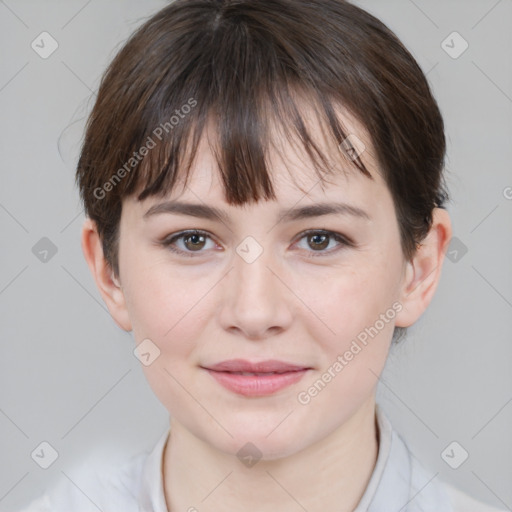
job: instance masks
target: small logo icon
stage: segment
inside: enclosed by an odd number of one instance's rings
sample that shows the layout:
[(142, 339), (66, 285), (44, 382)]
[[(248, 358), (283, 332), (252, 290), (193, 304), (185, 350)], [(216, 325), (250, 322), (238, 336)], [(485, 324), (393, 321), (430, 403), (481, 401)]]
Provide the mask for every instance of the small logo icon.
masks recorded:
[(160, 350), (157, 345), (148, 338), (139, 343), (136, 347), (133, 352), (135, 356), (144, 366), (148, 366), (152, 364), (160, 355)]
[(446, 251), (446, 257), (454, 263), (458, 263), (465, 255), (468, 251), (468, 247), (457, 237), (452, 237), (450, 242)]
[(57, 451), (53, 447), (49, 442), (43, 441), (31, 452), (31, 457), (42, 469), (46, 469), (52, 465), (59, 456)]
[(57, 252), (57, 247), (48, 237), (42, 237), (32, 248), (32, 252), (42, 263), (46, 263), (51, 260)]
[(252, 442), (248, 442), (237, 452), (237, 456), (242, 463), (249, 468), (253, 467), (262, 457), (262, 453)]
[(366, 147), (362, 140), (354, 134), (349, 134), (342, 142), (339, 147), (342, 151), (351, 161), (355, 160), (363, 154), (366, 149)]
[(466, 461), (470, 454), (456, 441), (452, 441), (441, 453), (441, 457), (452, 469), (456, 469), (462, 465)]
[(237, 246), (236, 251), (238, 255), (248, 263), (253, 263), (263, 252), (263, 248), (252, 236), (248, 236)]
[(441, 44), (442, 49), (453, 59), (457, 59), (467, 50), (469, 46), (468, 42), (464, 39), (460, 33), (453, 31)]
[(43, 31), (32, 41), (31, 46), (32, 48), (41, 58), (46, 59), (52, 55), (57, 49), (59, 45), (57, 41), (47, 31)]

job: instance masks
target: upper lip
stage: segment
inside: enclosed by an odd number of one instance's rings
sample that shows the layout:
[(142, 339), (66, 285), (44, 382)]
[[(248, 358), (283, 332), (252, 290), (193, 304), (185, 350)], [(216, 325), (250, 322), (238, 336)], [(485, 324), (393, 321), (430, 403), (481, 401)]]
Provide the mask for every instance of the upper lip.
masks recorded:
[(252, 362), (241, 359), (231, 359), (204, 368), (216, 371), (233, 372), (267, 373), (272, 372), (277, 372), (281, 373), (309, 369), (307, 366), (299, 365), (277, 360), (268, 360), (257, 362)]

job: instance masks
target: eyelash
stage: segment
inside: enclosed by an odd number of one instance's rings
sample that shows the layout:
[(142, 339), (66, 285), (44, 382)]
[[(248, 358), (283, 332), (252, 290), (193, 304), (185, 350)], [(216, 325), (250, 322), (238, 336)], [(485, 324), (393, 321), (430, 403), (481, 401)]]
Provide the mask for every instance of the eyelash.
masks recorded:
[[(322, 229), (315, 230), (308, 230), (300, 233), (297, 238), (297, 242), (310, 235), (326, 235), (333, 239), (341, 245), (335, 249), (332, 249), (328, 251), (306, 251), (309, 253), (307, 257), (321, 257), (328, 256), (339, 251), (344, 247), (355, 247), (355, 244), (348, 238), (336, 232)], [(201, 255), (205, 251), (184, 251), (175, 247), (172, 244), (176, 241), (192, 235), (201, 235), (206, 237), (212, 239), (208, 232), (198, 230), (186, 230), (170, 236), (160, 242), (163, 246), (172, 252), (187, 257), (196, 257)]]

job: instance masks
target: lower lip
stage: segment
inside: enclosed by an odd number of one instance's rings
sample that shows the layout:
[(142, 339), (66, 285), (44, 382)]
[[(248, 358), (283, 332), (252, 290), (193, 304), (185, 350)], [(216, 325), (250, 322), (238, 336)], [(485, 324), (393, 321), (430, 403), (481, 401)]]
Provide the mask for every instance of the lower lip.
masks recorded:
[(265, 396), (270, 395), (280, 390), (301, 380), (308, 370), (306, 369), (278, 374), (266, 375), (243, 375), (217, 371), (206, 369), (219, 383), (227, 389), (241, 395), (248, 396)]

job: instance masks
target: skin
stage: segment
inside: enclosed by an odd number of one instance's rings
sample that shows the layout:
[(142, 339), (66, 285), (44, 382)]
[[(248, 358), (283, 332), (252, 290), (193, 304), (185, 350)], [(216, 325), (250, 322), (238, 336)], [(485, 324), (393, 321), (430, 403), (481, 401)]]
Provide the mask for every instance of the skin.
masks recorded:
[[(389, 351), (394, 326), (410, 327), (427, 309), (439, 281), (445, 250), (451, 237), (451, 224), (447, 211), (435, 208), (432, 228), (411, 262), (404, 259), (392, 197), (379, 171), (369, 137), (362, 125), (348, 115), (343, 118), (349, 133), (356, 134), (367, 148), (362, 157), (374, 180), (349, 167), (322, 139), (323, 148), (348, 172), (333, 174), (322, 187), (303, 152), (275, 134), (281, 152), (271, 151), (272, 172), (278, 200), (237, 207), (226, 204), (220, 179), (206, 136), (201, 141), (188, 186), (176, 189), (163, 199), (151, 197), (139, 203), (134, 197), (124, 198), (120, 223), (119, 276), (113, 276), (104, 257), (95, 224), (87, 218), (82, 229), (82, 247), (95, 281), (114, 320), (123, 330), (132, 331), (137, 344), (148, 337), (160, 350), (160, 356), (143, 369), (153, 391), (170, 413), (171, 432), (163, 457), (164, 490), (169, 510), (231, 510), (288, 511), (354, 510), (364, 492), (376, 462), (378, 442), (375, 414), (375, 389)], [(275, 359), (312, 367), (301, 381), (266, 397), (243, 397), (222, 387), (201, 367), (234, 358), (256, 361)], [(371, 326), (398, 301), (402, 308), (307, 405), (298, 402), (298, 393), (308, 389), (346, 351), (359, 333)], [(162, 213), (143, 219), (145, 212), (154, 205), (178, 197), (181, 201), (211, 205), (227, 212), (229, 223), (176, 214)], [(371, 219), (339, 214), (281, 222), (278, 211), (325, 202), (343, 202), (364, 210)], [(196, 256), (177, 255), (158, 242), (185, 229), (201, 229), (210, 234), (198, 251), (192, 240), (183, 237), (173, 245)], [(327, 248), (301, 231), (326, 229), (351, 238), (355, 246), (343, 246), (331, 237)], [(264, 251), (253, 263), (247, 263), (235, 250), (247, 236), (253, 237)], [(263, 454), (253, 467), (246, 467), (235, 454), (249, 441)], [(287, 165), (300, 182), (300, 187), (289, 176)]]

